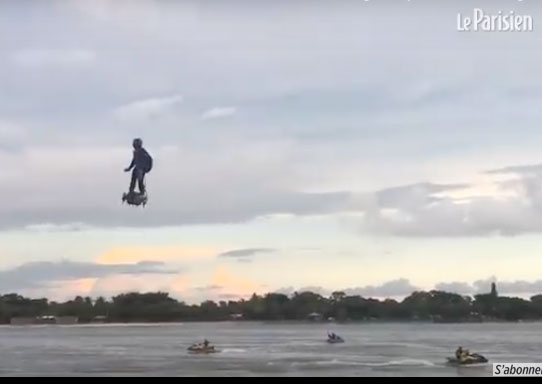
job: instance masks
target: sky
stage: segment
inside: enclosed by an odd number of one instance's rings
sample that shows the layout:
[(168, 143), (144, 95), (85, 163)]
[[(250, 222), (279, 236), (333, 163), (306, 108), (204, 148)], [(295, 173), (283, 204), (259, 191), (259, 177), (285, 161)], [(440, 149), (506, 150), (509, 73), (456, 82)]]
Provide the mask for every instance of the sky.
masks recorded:
[[(186, 302), (236, 299), (256, 293), (313, 290), (326, 295), (335, 290), (372, 297), (400, 297), (418, 289), (445, 289), (467, 294), (488, 291), (490, 282), (497, 280), (500, 292), (518, 296), (542, 292), (541, 260), (542, 248), (542, 76), (542, 31), (536, 28), (542, 17), (542, 5), (535, 1), (494, 0), (432, 1), (284, 1), (135, 1), (86, 0), (27, 2), (6, 0), (0, 4), (0, 199), (0, 291), (64, 300), (76, 295), (109, 297), (122, 292), (163, 290)], [(532, 33), (467, 33), (456, 31), (457, 13), (471, 14), (474, 7), (531, 14), (536, 27)], [(150, 202), (145, 209), (121, 205), (121, 197), (128, 187), (129, 175), (122, 171), (131, 161), (131, 141), (141, 136), (156, 165), (146, 179)]]

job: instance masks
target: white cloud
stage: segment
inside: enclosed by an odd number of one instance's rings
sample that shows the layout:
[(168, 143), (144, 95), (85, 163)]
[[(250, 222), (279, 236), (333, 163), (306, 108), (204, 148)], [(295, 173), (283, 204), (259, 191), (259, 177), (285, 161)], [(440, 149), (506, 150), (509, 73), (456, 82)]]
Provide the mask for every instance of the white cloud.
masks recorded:
[(73, 232), (84, 231), (92, 229), (92, 227), (87, 225), (83, 223), (68, 223), (59, 225), (50, 223), (45, 223), (39, 224), (26, 225), (25, 230), (33, 232)]
[(267, 254), (276, 252), (276, 249), (264, 248), (248, 248), (242, 249), (233, 250), (225, 252), (219, 254), (219, 257), (244, 259), (242, 258), (251, 258), (260, 254)]
[(94, 51), (81, 49), (68, 50), (56, 49), (26, 49), (14, 52), (11, 56), (11, 60), (14, 64), (25, 67), (38, 67), (59, 66), (63, 67), (68, 66), (78, 66), (92, 64), (96, 59), (96, 54)]
[(146, 120), (158, 117), (170, 111), (175, 107), (179, 105), (183, 102), (183, 97), (180, 95), (174, 95), (167, 97), (161, 97), (139, 100), (116, 108), (114, 113), (118, 120), (130, 122)]
[(201, 119), (204, 120), (216, 119), (220, 118), (233, 116), (237, 111), (238, 110), (234, 107), (218, 107), (208, 110), (202, 114)]
[(488, 178), (492, 175), (497, 178), (480, 184), (476, 180), (469, 184), (445, 185), (426, 183), (390, 188), (366, 195), (353, 204), (350, 210), (355, 211), (354, 205), (363, 214), (349, 219), (361, 227), (363, 232), (409, 237), (458, 237), (505, 236), (542, 232), (542, 173), (531, 171), (538, 169), (535, 165), (517, 168), (507, 168), (506, 176), (502, 171), (485, 173)]
[(369, 286), (346, 289), (344, 292), (348, 295), (352, 296), (357, 295), (365, 297), (374, 297), (376, 298), (389, 297), (406, 296), (419, 289), (411, 284), (409, 280), (403, 278), (383, 283), (383, 284), (376, 286), (369, 285)]

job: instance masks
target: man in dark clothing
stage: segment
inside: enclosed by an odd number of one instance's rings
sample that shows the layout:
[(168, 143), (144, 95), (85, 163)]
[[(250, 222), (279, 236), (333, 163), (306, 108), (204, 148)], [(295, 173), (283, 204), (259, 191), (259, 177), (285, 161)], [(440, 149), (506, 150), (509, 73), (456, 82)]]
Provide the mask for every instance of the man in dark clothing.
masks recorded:
[(153, 164), (153, 159), (149, 154), (143, 147), (143, 143), (141, 139), (138, 138), (133, 140), (133, 159), (129, 167), (125, 169), (125, 172), (128, 172), (132, 170), (132, 174), (129, 191), (130, 194), (134, 194), (136, 185), (137, 182), (139, 191), (142, 195), (146, 194), (144, 179), (146, 174), (151, 171)]

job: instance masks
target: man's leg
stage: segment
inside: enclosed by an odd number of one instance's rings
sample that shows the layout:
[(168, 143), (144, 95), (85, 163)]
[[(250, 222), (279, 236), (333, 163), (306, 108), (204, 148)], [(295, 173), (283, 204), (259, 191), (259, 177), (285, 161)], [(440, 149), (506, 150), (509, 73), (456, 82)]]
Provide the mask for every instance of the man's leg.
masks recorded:
[(145, 184), (144, 180), (145, 176), (145, 172), (141, 170), (139, 170), (138, 173), (138, 184), (139, 190), (141, 194), (145, 194), (146, 192)]
[(134, 193), (137, 179), (138, 178), (137, 174), (137, 170), (135, 168), (132, 172), (130, 185), (129, 189), (129, 193), (132, 194)]

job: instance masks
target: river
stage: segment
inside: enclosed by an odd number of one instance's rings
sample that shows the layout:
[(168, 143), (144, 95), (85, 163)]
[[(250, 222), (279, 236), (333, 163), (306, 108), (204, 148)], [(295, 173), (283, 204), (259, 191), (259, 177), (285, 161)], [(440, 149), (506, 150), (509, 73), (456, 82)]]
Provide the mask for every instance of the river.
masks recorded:
[[(492, 362), (542, 362), (542, 323), (426, 324), (354, 324), (240, 323), (195, 323), (159, 325), (121, 325), (0, 327), (0, 375), (5, 376), (491, 376), (492, 366), (455, 368), (445, 364), (446, 357), (451, 356), (459, 345), (484, 355)], [(207, 337), (221, 352), (214, 355), (191, 355), (186, 352), (186, 347)], [(337, 333), (347, 340), (344, 345), (328, 345), (325, 341), (327, 330)]]

